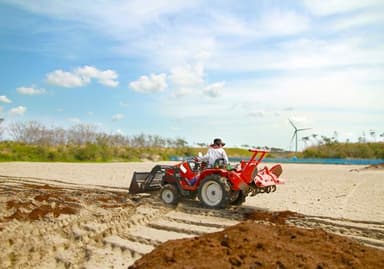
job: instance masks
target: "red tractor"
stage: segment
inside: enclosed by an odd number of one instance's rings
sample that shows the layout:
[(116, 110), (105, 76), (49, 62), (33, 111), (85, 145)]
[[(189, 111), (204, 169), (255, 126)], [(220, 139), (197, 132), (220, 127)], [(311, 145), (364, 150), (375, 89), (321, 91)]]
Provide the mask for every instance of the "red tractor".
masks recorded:
[(259, 193), (268, 193), (276, 191), (276, 185), (284, 183), (279, 178), (282, 172), (281, 164), (275, 165), (269, 169), (265, 167), (259, 170), (258, 166), (268, 151), (251, 149), (252, 157), (247, 161), (242, 161), (233, 168), (224, 165), (218, 160), (213, 168), (208, 168), (205, 163), (201, 162), (196, 157), (192, 160), (187, 160), (172, 166), (155, 166), (150, 173), (135, 173), (132, 184), (130, 188), (131, 193), (140, 192), (152, 189), (160, 189), (160, 196), (164, 203), (169, 204), (176, 204), (183, 199), (194, 199), (197, 197), (202, 205), (209, 208), (225, 208), (231, 205), (239, 205), (243, 203), (248, 195), (254, 196)]

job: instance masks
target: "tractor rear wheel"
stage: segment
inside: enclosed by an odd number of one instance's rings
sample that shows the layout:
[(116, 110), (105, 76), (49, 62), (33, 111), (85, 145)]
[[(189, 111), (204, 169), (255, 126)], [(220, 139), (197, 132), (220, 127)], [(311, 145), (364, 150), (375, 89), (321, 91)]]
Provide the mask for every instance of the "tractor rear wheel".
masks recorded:
[(210, 208), (216, 209), (221, 208), (225, 208), (229, 205), (230, 199), (229, 195), (230, 187), (226, 178), (225, 177), (221, 177), (217, 175), (209, 175), (202, 181), (199, 187), (198, 192), (198, 197), (203, 206)]
[(177, 189), (176, 186), (169, 184), (167, 184), (163, 186), (160, 193), (160, 197), (165, 204), (172, 205), (176, 205), (179, 201), (179, 194)]

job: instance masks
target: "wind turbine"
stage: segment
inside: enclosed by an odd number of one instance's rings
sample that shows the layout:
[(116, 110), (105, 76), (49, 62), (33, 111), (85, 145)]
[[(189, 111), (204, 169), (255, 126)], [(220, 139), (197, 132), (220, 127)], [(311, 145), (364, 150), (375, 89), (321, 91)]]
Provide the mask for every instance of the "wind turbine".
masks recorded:
[(290, 123), (293, 127), (295, 129), (293, 135), (290, 142), (291, 145), (293, 140), (295, 137), (295, 152), (297, 152), (298, 148), (298, 132), (301, 131), (308, 130), (312, 128), (297, 128), (290, 119), (288, 119)]

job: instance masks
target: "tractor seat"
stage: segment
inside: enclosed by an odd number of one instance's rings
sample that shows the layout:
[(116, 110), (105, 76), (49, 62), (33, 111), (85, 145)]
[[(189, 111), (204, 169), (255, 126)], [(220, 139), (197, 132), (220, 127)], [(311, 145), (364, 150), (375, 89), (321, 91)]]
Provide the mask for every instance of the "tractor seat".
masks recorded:
[(222, 158), (218, 159), (216, 159), (214, 163), (213, 168), (226, 168), (225, 160)]

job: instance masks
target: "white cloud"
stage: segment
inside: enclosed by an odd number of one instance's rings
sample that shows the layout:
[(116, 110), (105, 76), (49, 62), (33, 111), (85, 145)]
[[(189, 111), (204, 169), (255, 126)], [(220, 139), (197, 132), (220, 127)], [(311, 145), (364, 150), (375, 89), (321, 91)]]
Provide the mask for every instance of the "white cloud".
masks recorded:
[(179, 88), (181, 89), (176, 89), (173, 93), (174, 96), (178, 98), (178, 97), (182, 97), (187, 96), (193, 94), (193, 89), (189, 88)]
[(11, 103), (12, 102), (9, 98), (4, 95), (1, 95), (0, 98), (0, 102), (7, 103)]
[(173, 83), (173, 96), (178, 97), (188, 96), (196, 93), (200, 94), (202, 93), (210, 97), (217, 97), (223, 89), (225, 83), (221, 82), (213, 83), (204, 87), (205, 82), (204, 79), (204, 69), (202, 64), (189, 65), (178, 66), (171, 69), (170, 75), (162, 74), (158, 75), (152, 74), (149, 76), (141, 76), (138, 80), (134, 81), (129, 84), (130, 88), (138, 92), (147, 93), (159, 92), (162, 91), (168, 87), (166, 80), (167, 77)]
[(46, 90), (42, 88), (37, 88), (34, 86), (30, 86), (32, 87), (20, 87), (16, 89), (18, 93), (25, 95), (40, 95), (46, 93)]
[(328, 15), (334, 15), (334, 14), (350, 12), (361, 9), (366, 8), (373, 8), (384, 3), (380, 0), (363, 0), (365, 1), (357, 0), (334, 0), (330, 1), (318, 0), (303, 0), (304, 3), (311, 12), (317, 15), (327, 16)]
[(225, 82), (218, 82), (214, 83), (204, 86), (205, 83), (204, 78), (204, 68), (202, 64), (198, 63), (199, 64), (189, 65), (191, 64), (186, 65), (178, 66), (171, 69), (169, 77), (173, 85), (174, 90), (173, 95), (177, 97), (189, 96), (193, 94), (203, 94), (213, 98), (219, 96), (224, 86)]
[(226, 34), (240, 36), (244, 36), (249, 35), (252, 31), (246, 22), (242, 18), (235, 16), (235, 15), (228, 12), (213, 12), (211, 15), (214, 20), (213, 28), (212, 30), (221, 34)]
[(119, 83), (117, 80), (116, 80), (118, 76), (116, 72), (112, 70), (104, 70), (106, 71), (101, 71), (98, 76), (98, 78), (97, 78), (100, 84), (110, 87), (117, 87)]
[(258, 22), (258, 29), (257, 33), (262, 36), (274, 36), (289, 35), (299, 33), (309, 29), (310, 23), (309, 19), (304, 16), (291, 11), (270, 10), (269, 12), (265, 12), (260, 22)]
[(370, 11), (372, 12), (367, 12), (355, 14), (346, 18), (344, 17), (338, 18), (327, 27), (333, 31), (338, 30), (336, 31), (351, 29), (349, 28), (354, 28), (363, 26), (372, 25), (382, 24), (384, 21), (384, 17), (381, 12), (375, 11)]
[(84, 67), (79, 67), (75, 69), (73, 73), (80, 77), (84, 82), (85, 83), (89, 83), (91, 79), (97, 77), (100, 71), (96, 68), (92, 66), (82, 66)]
[(271, 47), (257, 49), (225, 51), (220, 53), (226, 54), (226, 57), (215, 58), (211, 60), (208, 66), (210, 70), (231, 72), (275, 70), (286, 71), (290, 71), (300, 69), (307, 71), (312, 69), (327, 68), (342, 68), (353, 65), (377, 65), (384, 64), (384, 51), (381, 43), (370, 43), (364, 38), (355, 37), (351, 38), (340, 37), (336, 39), (312, 39), (302, 38), (276, 43)]
[(88, 84), (92, 78), (96, 79), (100, 84), (110, 87), (114, 87), (118, 86), (119, 82), (116, 80), (118, 76), (116, 72), (112, 70), (105, 70), (103, 71), (96, 68), (92, 66), (83, 66), (85, 67), (80, 67), (76, 69), (74, 73), (80, 76), (85, 83)]
[(139, 39), (132, 40), (129, 44), (123, 43), (118, 52), (128, 56), (132, 55), (132, 50), (140, 54), (140, 57), (145, 57), (145, 60), (149, 62), (153, 65), (157, 66), (161, 69), (166, 70), (181, 66), (182, 67), (188, 63), (203, 63), (209, 60), (215, 53), (217, 49), (217, 39), (214, 32), (210, 32), (208, 27), (202, 31), (195, 25), (185, 26), (187, 25), (180, 25), (175, 28), (165, 29), (161, 32), (149, 33), (150, 39), (147, 35), (143, 36)]
[(12, 115), (16, 116), (20, 116), (24, 115), (27, 110), (27, 108), (23, 106), (19, 106), (14, 108), (13, 108), (9, 110), (9, 113)]
[(165, 90), (168, 86), (166, 80), (166, 74), (160, 74), (158, 75), (154, 74), (149, 75), (151, 76), (142, 75), (138, 80), (130, 82), (129, 84), (130, 88), (131, 88), (135, 91), (143, 93), (150, 93), (159, 92)]
[(204, 91), (204, 94), (210, 97), (216, 97), (220, 95), (220, 93), (224, 87), (225, 83), (226, 82), (217, 82), (212, 84), (211, 84), (205, 87), (203, 93)]
[(119, 113), (114, 115), (113, 114), (112, 119), (113, 121), (117, 121), (123, 119), (124, 117), (124, 115)]
[(190, 88), (195, 87), (201, 85), (204, 81), (204, 69), (202, 64), (197, 64), (195, 65), (187, 65), (175, 67), (171, 69), (171, 73), (169, 77), (172, 82), (176, 87), (185, 88)]
[(47, 74), (46, 77), (48, 83), (54, 85), (69, 88), (77, 87), (81, 87), (85, 85), (87, 83), (86, 82), (82, 80), (82, 78), (75, 74), (61, 70), (56, 70), (52, 72)]
[[(358, 68), (346, 68), (342, 70), (329, 72), (328, 70), (316, 70), (312, 72), (308, 71), (304, 72), (299, 70), (282, 75), (251, 80), (246, 80), (236, 83), (231, 84), (232, 91), (228, 91), (224, 97), (233, 103), (241, 103), (248, 100), (258, 100), (262, 101), (261, 105), (269, 104), (270, 107), (281, 108), (294, 107), (296, 112), (303, 108), (310, 110), (315, 110), (319, 109), (327, 111), (331, 108), (359, 110), (360, 109), (382, 109), (384, 106), (384, 93), (381, 88), (384, 81), (383, 76), (384, 72), (384, 68), (371, 68), (362, 67)], [(287, 113), (292, 111), (288, 108)]]
[(41, 14), (57, 18), (70, 20), (89, 24), (102, 30), (118, 34), (130, 30), (138, 28), (142, 25), (159, 19), (159, 17), (178, 12), (181, 12), (186, 9), (197, 5), (198, 1), (176, 1), (172, 0), (160, 1), (152, 1), (149, 6), (148, 2), (144, 1), (132, 1), (118, 0), (112, 5), (107, 1), (99, 1), (85, 0), (80, 2), (72, 0), (56, 3), (49, 0), (34, 1), (12, 0), (6, 0), (10, 4), (15, 5), (34, 13)]
[(108, 87), (114, 87), (118, 86), (119, 82), (117, 80), (118, 76), (116, 72), (112, 70), (100, 70), (92, 66), (84, 66), (76, 68), (73, 72), (68, 72), (61, 70), (56, 70), (47, 74), (46, 77), (48, 83), (54, 85), (69, 88), (77, 87), (81, 87), (86, 85), (90, 83), (92, 79), (95, 79), (101, 84)]

